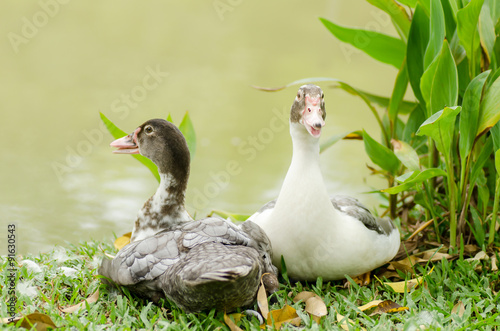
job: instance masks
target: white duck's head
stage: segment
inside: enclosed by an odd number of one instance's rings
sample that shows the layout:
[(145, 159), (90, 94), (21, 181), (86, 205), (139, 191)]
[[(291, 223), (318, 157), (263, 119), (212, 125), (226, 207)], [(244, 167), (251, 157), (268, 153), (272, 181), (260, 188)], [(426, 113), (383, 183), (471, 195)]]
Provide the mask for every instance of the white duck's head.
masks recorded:
[(307, 131), (312, 137), (316, 138), (320, 137), (322, 127), (325, 125), (325, 120), (326, 116), (325, 107), (324, 94), (320, 87), (313, 84), (308, 84), (300, 87), (297, 93), (297, 95), (291, 108), (290, 117), (290, 123), (298, 123), (304, 126)]

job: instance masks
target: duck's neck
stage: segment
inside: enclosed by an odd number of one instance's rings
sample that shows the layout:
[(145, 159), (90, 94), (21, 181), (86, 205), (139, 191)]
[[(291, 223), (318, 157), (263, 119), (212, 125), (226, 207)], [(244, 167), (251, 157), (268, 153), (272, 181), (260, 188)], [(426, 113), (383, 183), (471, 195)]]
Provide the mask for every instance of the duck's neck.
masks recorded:
[(290, 133), (292, 138), (293, 148), (293, 154), (291, 163), (278, 198), (277, 204), (286, 208), (300, 199), (308, 199), (329, 201), (327, 190), (324, 184), (319, 162), (319, 139), (311, 136), (305, 129), (302, 124), (290, 122)]
[(187, 180), (177, 178), (170, 173), (160, 173), (160, 184), (155, 194), (144, 204), (143, 208), (139, 211), (132, 235), (131, 241), (140, 240), (155, 234), (160, 231), (174, 228), (180, 224), (192, 220), (192, 219), (185, 209), (184, 204), (184, 199)]

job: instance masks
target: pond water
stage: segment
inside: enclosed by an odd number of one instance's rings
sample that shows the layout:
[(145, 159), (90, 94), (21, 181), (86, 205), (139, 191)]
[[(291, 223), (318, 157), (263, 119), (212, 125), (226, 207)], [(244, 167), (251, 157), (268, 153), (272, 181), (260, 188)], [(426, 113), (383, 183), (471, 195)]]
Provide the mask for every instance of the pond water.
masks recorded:
[[(17, 225), (17, 251), (22, 254), (44, 252), (56, 245), (94, 239), (109, 240), (131, 230), (137, 211), (156, 188), (157, 183), (146, 168), (128, 156), (112, 154), (108, 143), (113, 140), (100, 123), (99, 112), (103, 113), (125, 131), (130, 132), (147, 119), (171, 115), (177, 125), (188, 110), (197, 133), (197, 151), (192, 163), (186, 203), (190, 212), (201, 218), (214, 208), (249, 214), (277, 195), (291, 159), (291, 142), (287, 125), (288, 112), (296, 92), (296, 87), (273, 93), (257, 91), (251, 85), (273, 87), (306, 77), (336, 77), (373, 93), (389, 95), (397, 71), (339, 42), (321, 24), (317, 17), (324, 17), (345, 25), (357, 26), (395, 34), (387, 17), (361, 0), (278, 1), (212, 0), (198, 3), (154, 1), (90, 1), (42, 0), (38, 2), (3, 1), (0, 5), (0, 50), (1, 66), (0, 83), (2, 152), (0, 166), (0, 206), (2, 243), (10, 223)], [(385, 182), (370, 175), (362, 141), (341, 141), (322, 154), (323, 173), (330, 192), (352, 194), (374, 211), (380, 202), (377, 196), (363, 193), (383, 186)], [(327, 120), (322, 139), (338, 133), (364, 129), (378, 138), (377, 123), (361, 100), (321, 82), (326, 96)], [(236, 164), (238, 171), (227, 176), (227, 166)], [(0, 254), (5, 254), (5, 247), (0, 247)]]

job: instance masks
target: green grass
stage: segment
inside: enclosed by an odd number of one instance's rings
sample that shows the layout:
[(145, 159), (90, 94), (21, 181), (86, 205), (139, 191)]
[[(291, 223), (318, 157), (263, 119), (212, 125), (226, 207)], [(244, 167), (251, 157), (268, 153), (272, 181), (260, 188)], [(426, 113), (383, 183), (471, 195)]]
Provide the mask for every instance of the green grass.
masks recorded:
[[(433, 272), (426, 277), (426, 285), (417, 287), (406, 294), (397, 294), (373, 278), (369, 286), (361, 287), (354, 285), (347, 289), (343, 287), (343, 282), (332, 282), (324, 283), (320, 280), (315, 284), (297, 283), (292, 286), (283, 281), (281, 289), (275, 294), (276, 299), (269, 309), (279, 309), (286, 303), (296, 308), (305, 329), (322, 330), (339, 330), (341, 325), (337, 322), (337, 312), (355, 321), (354, 330), (364, 327), (369, 330), (418, 330), (421, 325), (430, 330), (500, 330), (500, 281), (498, 272), (491, 271), (491, 261), (443, 261), (435, 264)], [(101, 285), (95, 273), (103, 255), (99, 246), (112, 254), (112, 245), (95, 242), (89, 242), (67, 248), (57, 247), (52, 251), (35, 256), (27, 256), (17, 259), (21, 266), (17, 270), (17, 313), (25, 315), (37, 311), (48, 315), (57, 326), (63, 329), (114, 330), (140, 329), (199, 330), (228, 330), (223, 321), (223, 312), (212, 311), (198, 314), (186, 314), (167, 301), (159, 307), (118, 290)], [(292, 291), (292, 296), (306, 289), (313, 291), (323, 298), (329, 312), (319, 326), (309, 318), (302, 303), (293, 303), (288, 294)], [(409, 311), (372, 316), (358, 311), (356, 307), (376, 299), (389, 299), (403, 306), (409, 307)], [(2, 317), (8, 317), (6, 303), (8, 299), (6, 270), (8, 266), (6, 258), (2, 256), (0, 280), (2, 305), (0, 312)], [(73, 313), (63, 314), (59, 309), (79, 303), (98, 289), (100, 293), (99, 300)], [(244, 318), (240, 325), (244, 330), (260, 330), (257, 319)], [(452, 313), (452, 309), (460, 301), (464, 304), (465, 310), (462, 316)], [(417, 274), (426, 274), (430, 267), (417, 267)], [(3, 324), (2, 329), (15, 330), (17, 326)], [(291, 326), (284, 326), (285, 331), (295, 329)]]

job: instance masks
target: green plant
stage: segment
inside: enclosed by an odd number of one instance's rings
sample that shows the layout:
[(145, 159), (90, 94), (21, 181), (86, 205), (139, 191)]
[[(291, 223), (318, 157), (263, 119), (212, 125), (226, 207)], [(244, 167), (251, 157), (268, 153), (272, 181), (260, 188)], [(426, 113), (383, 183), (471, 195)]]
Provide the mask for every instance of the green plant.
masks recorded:
[[(335, 37), (363, 51), (376, 60), (394, 66), (398, 71), (391, 97), (373, 95), (333, 78), (309, 78), (293, 82), (277, 90), (293, 85), (324, 81), (334, 81), (337, 87), (361, 98), (371, 111), (380, 127), (382, 139), (380, 143), (364, 132), (358, 133), (363, 139), (367, 155), (380, 168), (377, 172), (388, 179), (388, 188), (381, 191), (390, 194), (389, 205), (390, 214), (394, 219), (407, 206), (405, 197), (413, 196), (413, 202), (424, 207), (428, 218), (434, 219), (437, 242), (449, 230), (449, 246), (455, 248), (459, 237), (473, 233), (477, 242), (485, 242), (481, 234), (488, 235), (488, 245), (494, 242), (500, 190), (500, 151), (500, 40), (497, 36), (500, 30), (500, 0), (408, 0), (404, 1), (384, 0), (366, 0), (390, 16), (399, 38), (377, 32), (341, 26), (324, 18), (319, 19)], [(415, 97), (415, 101), (403, 100), (409, 84)], [(482, 207), (483, 213), (471, 214), (470, 204)], [(328, 140), (321, 150), (326, 149), (340, 138), (336, 136)], [(488, 231), (486, 219), (490, 219)], [(470, 224), (469, 230), (464, 226)]]

